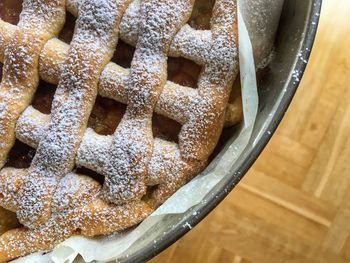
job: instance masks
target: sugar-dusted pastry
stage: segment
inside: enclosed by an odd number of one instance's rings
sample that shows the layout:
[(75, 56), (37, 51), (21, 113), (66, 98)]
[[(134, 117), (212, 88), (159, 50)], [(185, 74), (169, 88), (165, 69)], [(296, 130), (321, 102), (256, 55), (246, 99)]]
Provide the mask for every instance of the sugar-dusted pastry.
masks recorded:
[[(16, 214), (22, 226), (5, 232), (0, 238), (0, 261), (6, 261), (38, 251), (48, 251), (74, 234), (89, 237), (112, 234), (140, 223), (179, 188), (205, 168), (208, 160), (218, 142), (224, 125), (232, 125), (240, 121), (242, 112), (239, 95), (231, 92), (238, 70), (236, 4), (233, 0), (200, 1), (188, 0), (37, 0), (11, 1), (4, 0), (0, 5), (0, 59), (3, 69), (0, 90), (0, 206)], [(21, 11), (17, 24), (16, 13)], [(74, 30), (68, 29), (75, 24)], [(130, 61), (126, 61), (129, 53)]]

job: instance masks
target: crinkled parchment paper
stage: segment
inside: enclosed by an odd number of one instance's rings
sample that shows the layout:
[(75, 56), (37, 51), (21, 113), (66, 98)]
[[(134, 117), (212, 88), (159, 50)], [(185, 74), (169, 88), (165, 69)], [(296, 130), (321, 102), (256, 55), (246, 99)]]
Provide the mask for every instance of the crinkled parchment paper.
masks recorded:
[(270, 56), (277, 30), (284, 1), (285, 0), (240, 0), (239, 6), (243, 17), (250, 35), (251, 40), (253, 47), (254, 56), (257, 67), (260, 68), (266, 66), (269, 61)]
[(146, 232), (156, 225), (161, 223), (165, 216), (171, 214), (183, 214), (191, 208), (200, 203), (209, 192), (222, 181), (234, 165), (240, 155), (244, 150), (250, 140), (258, 109), (258, 98), (256, 80), (254, 56), (258, 65), (269, 56), (272, 46), (280, 15), (283, 0), (242, 0), (238, 3), (240, 8), (239, 15), (239, 47), (240, 65), (244, 119), (234, 141), (213, 165), (179, 190), (158, 209), (138, 226), (128, 232), (99, 239), (88, 239), (81, 237), (73, 237), (56, 247), (53, 252), (45, 255), (38, 253), (16, 260), (17, 263), (66, 263), (77, 262), (76, 257), (80, 254), (86, 262), (109, 262), (114, 260), (128, 251), (133, 251), (133, 247), (139, 239), (143, 238)]

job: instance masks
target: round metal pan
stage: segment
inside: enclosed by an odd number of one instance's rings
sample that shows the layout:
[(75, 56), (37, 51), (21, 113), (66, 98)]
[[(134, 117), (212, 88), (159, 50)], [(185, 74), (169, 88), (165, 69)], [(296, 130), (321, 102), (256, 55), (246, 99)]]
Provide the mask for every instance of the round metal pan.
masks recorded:
[(270, 64), (264, 77), (259, 87), (259, 96), (260, 100), (259, 111), (251, 142), (240, 157), (230, 176), (225, 180), (210, 193), (201, 204), (193, 208), (184, 215), (170, 215), (163, 220), (161, 225), (148, 231), (147, 235), (147, 239), (139, 240), (134, 250), (128, 252), (123, 257), (118, 259), (118, 262), (144, 262), (155, 256), (175, 242), (197, 224), (221, 202), (242, 178), (253, 164), (269, 141), (272, 135), (278, 126), (292, 100), (306, 67), (306, 61), (309, 57), (315, 37), (320, 14), (322, 0), (286, 0), (285, 3), (275, 45), (276, 54), (273, 60)]

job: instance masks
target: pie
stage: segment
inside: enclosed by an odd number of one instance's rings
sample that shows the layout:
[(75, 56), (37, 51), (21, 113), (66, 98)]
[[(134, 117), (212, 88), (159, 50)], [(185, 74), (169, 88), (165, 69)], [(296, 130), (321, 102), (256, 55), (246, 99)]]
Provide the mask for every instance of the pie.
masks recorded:
[(238, 73), (236, 0), (133, 0), (23, 0), (0, 0), (0, 58), (2, 70), (0, 94), (0, 205), (11, 219), (15, 213), (18, 222), (0, 237), (0, 261), (8, 261), (38, 251), (48, 251), (64, 240), (75, 235), (90, 237), (112, 234), (140, 223), (178, 189), (205, 168), (220, 138), (224, 126), (232, 126), (242, 119), (242, 109), (239, 92), (231, 90)]

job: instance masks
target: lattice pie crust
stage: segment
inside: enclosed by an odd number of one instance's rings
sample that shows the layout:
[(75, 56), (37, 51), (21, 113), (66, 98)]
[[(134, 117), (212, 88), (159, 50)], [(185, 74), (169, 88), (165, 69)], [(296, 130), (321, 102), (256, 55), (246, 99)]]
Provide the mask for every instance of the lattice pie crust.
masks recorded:
[[(203, 169), (218, 142), (225, 123), (235, 123), (239, 118), (239, 104), (228, 104), (232, 87), (238, 71), (236, 9), (236, 0), (216, 0), (211, 21), (211, 30), (197, 30), (188, 24), (194, 5), (194, 0), (24, 0), (18, 26), (0, 20), (0, 60), (3, 64), (3, 72), (0, 90), (0, 194), (0, 205), (16, 214), (23, 227), (11, 230), (0, 237), (0, 261), (6, 261), (37, 251), (47, 251), (70, 236), (79, 235), (90, 237), (108, 234), (125, 229), (140, 222), (151, 213), (180, 187)], [(88, 127), (89, 118), (98, 95), (127, 105), (121, 120), (113, 135), (103, 135)], [(167, 79), (167, 67), (168, 57), (181, 57), (192, 61), (202, 67), (196, 88), (176, 84)], [(152, 129), (152, 119), (155, 113), (175, 121), (182, 125), (178, 138), (178, 143), (154, 137)], [(50, 115), (40, 112), (31, 105), (41, 79), (57, 86)], [(17, 140), (35, 148), (36, 152), (29, 168), (19, 169), (8, 165), (9, 154)], [(127, 43), (136, 47), (130, 70), (111, 62), (119, 37)], [(77, 19), (73, 38), (69, 45), (56, 38), (65, 24), (66, 12), (73, 14)], [(85, 167), (104, 177), (103, 185), (91, 177), (78, 173), (76, 167)]]

